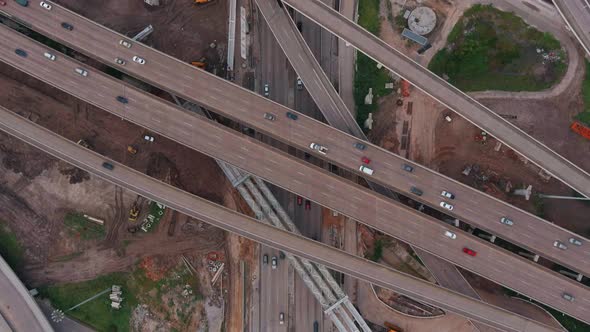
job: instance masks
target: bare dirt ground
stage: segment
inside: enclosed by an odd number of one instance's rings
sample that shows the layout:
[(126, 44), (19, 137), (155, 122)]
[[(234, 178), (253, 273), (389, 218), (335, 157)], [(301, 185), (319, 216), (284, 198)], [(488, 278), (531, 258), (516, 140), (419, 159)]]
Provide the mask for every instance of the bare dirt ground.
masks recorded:
[(219, 51), (224, 55), (227, 47), (227, 33), (228, 1), (216, 0), (211, 4), (196, 6), (193, 1), (185, 0), (160, 0), (160, 6), (152, 7), (141, 1), (91, 0), (82, 1), (72, 0), (59, 0), (55, 2), (88, 18), (128, 36), (132, 37), (150, 24), (154, 27), (153, 33), (143, 42), (148, 45), (184, 61), (199, 61), (202, 57), (206, 57), (208, 62), (219, 62), (221, 57), (215, 52), (208, 52), (210, 42), (215, 42)]

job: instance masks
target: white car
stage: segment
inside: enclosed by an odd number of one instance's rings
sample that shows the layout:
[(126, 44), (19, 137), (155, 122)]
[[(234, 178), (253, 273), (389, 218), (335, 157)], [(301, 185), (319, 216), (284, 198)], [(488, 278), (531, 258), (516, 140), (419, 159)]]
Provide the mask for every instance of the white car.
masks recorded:
[(284, 323), (284, 314), (282, 311), (279, 315), (279, 322), (282, 326)]
[(120, 65), (125, 65), (126, 63), (126, 61), (121, 58), (117, 57), (116, 56), (115, 61), (116, 63)]
[(362, 172), (368, 175), (373, 175), (374, 170), (370, 168), (365, 166), (361, 166), (360, 165), (359, 170)]
[(119, 44), (127, 48), (131, 48), (132, 44), (129, 42), (125, 40), (120, 40)]
[(445, 231), (445, 236), (446, 236), (452, 239), (456, 239), (456, 234), (452, 232), (448, 231)]
[(573, 237), (572, 237), (568, 239), (569, 243), (573, 244), (577, 246), (581, 246), (582, 244), (582, 242), (580, 240)]
[(500, 222), (506, 225), (511, 226), (515, 223), (510, 219), (505, 217), (502, 217), (500, 220)]
[(326, 147), (316, 143), (311, 143), (309, 147), (310, 147), (310, 149), (314, 150), (320, 153), (325, 155), (326, 154), (328, 150)]
[(452, 211), (454, 207), (454, 206), (450, 204), (443, 201), (441, 203), (440, 201), (440, 206), (450, 211)]
[(44, 52), (44, 56), (50, 60), (53, 61), (55, 61), (56, 57), (56, 56), (50, 53), (46, 52)]
[(276, 269), (278, 265), (278, 261), (276, 256), (273, 256), (271, 260), (271, 267), (272, 269)]
[(81, 68), (77, 68), (76, 67), (75, 72), (84, 77), (87, 77), (88, 76), (88, 72), (85, 69)]
[(567, 248), (567, 246), (561, 242), (559, 241), (555, 241), (553, 245), (553, 246), (562, 250), (566, 250)]
[(144, 64), (147, 62), (142, 58), (138, 56), (135, 56), (132, 58), (134, 62), (138, 63), (143, 65)]
[(51, 10), (52, 8), (52, 6), (51, 5), (47, 3), (42, 1), (41, 3), (40, 1), (40, 6), (45, 9), (47, 10)]
[(454, 199), (455, 197), (455, 195), (447, 191), (442, 191), (441, 194), (441, 196), (451, 199)]
[(144, 140), (148, 141), (149, 142), (154, 142), (154, 137), (150, 135), (147, 135), (147, 134), (143, 136)]

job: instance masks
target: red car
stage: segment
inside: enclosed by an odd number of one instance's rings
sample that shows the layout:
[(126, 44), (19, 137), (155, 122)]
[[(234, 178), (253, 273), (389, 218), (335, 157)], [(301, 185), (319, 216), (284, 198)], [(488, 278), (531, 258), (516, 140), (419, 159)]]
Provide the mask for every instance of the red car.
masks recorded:
[(467, 254), (472, 256), (476, 256), (478, 254), (475, 251), (466, 247), (464, 247), (463, 250), (463, 252)]
[(303, 197), (297, 196), (297, 205), (300, 206), (301, 206), (303, 201), (302, 198)]
[(311, 202), (308, 200), (306, 200), (305, 203), (305, 208), (306, 210), (310, 210), (311, 208)]
[(4, 1), (0, 1), (0, 6), (5, 6), (6, 4), (6, 2)]
[(369, 164), (371, 160), (366, 157), (362, 157), (361, 160), (364, 164)]

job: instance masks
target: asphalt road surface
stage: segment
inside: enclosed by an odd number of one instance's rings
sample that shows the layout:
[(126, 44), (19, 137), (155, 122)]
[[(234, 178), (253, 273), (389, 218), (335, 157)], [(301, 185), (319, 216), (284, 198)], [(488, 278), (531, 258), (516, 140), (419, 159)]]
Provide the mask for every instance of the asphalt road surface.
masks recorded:
[[(462, 267), (582, 320), (590, 320), (590, 299), (588, 288), (567, 278), (490, 244), (467, 233), (453, 229), (458, 238), (452, 239), (444, 236), (447, 226), (425, 215), (391, 200), (377, 196), (367, 189), (344, 180), (293, 157), (270, 149), (261, 143), (183, 110), (101, 73), (91, 70), (86, 78), (78, 74), (73, 70), (80, 65), (61, 55), (52, 63), (42, 55), (46, 48), (5, 28), (0, 28), (0, 59), (79, 98), (119, 116), (217, 159), (223, 160), (282, 188), (309, 198), (322, 205), (349, 216), (389, 235), (402, 240)], [(25, 60), (13, 52), (15, 45), (19, 45), (29, 52)], [(479, 253), (474, 258), (461, 252), (466, 246)], [(565, 292), (577, 297), (574, 303), (564, 300), (561, 295)], [(122, 93), (128, 101), (128, 105), (118, 102), (115, 97)]]
[(317, 0), (283, 0), (288, 4), (326, 29), (352, 44), (358, 49), (400, 76), (411, 82), (417, 87), (450, 109), (456, 112), (507, 145), (513, 148), (526, 157), (532, 162), (544, 169), (554, 176), (586, 196), (590, 198), (590, 174), (572, 163), (487, 108), (475, 100), (443, 80), (436, 75), (385, 43), (361, 27)]
[(35, 124), (0, 106), (0, 130), (16, 137), (56, 157), (94, 174), (114, 184), (128, 189), (142, 196), (159, 202), (179, 212), (256, 241), (310, 260), (382, 287), (387, 288), (430, 304), (508, 331), (556, 331), (556, 330), (529, 319), (456, 293), (391, 269), (322, 244), (264, 224), (219, 205), (212, 203), (115, 162), (109, 161), (115, 167), (111, 171), (102, 166), (106, 158)]
[[(567, 267), (590, 276), (590, 242), (568, 231), (474, 189), (400, 157), (376, 146), (366, 143), (367, 149), (362, 151), (353, 148), (356, 138), (310, 118), (300, 115), (297, 121), (287, 119), (284, 113), (291, 110), (269, 100), (139, 43), (135, 43), (128, 49), (119, 45), (120, 35), (58, 6), (48, 12), (39, 6), (20, 7), (12, 1), (1, 9), (16, 16), (32, 25), (37, 30), (55, 38), (113, 66), (114, 57), (123, 57), (128, 63), (117, 68), (147, 81), (165, 90), (202, 105), (215, 112), (222, 113), (279, 140), (309, 152), (309, 144), (313, 142), (325, 145), (330, 150), (326, 156), (316, 155), (339, 166), (358, 171), (363, 155), (372, 160), (370, 166), (374, 171), (372, 181), (388, 186), (417, 200), (440, 210)], [(578, 237), (584, 245), (578, 247), (570, 245), (568, 250), (559, 250), (553, 246), (555, 239), (565, 243), (572, 237)], [(412, 185), (424, 190), (424, 195), (418, 198), (409, 192)], [(438, 205), (444, 199), (455, 206), (452, 212), (445, 210)], [(456, 194), (456, 199), (449, 201), (439, 195), (444, 190)], [(134, 62), (130, 59), (137, 53), (147, 60), (143, 66)], [(414, 166), (414, 173), (401, 172), (402, 163)], [(507, 226), (499, 222), (503, 216), (514, 220), (514, 226)], [(277, 121), (264, 120), (263, 115), (266, 111), (276, 115)], [(60, 25), (62, 21), (70, 23), (75, 27), (73, 31), (64, 30)]]
[(590, 2), (587, 0), (553, 0), (560, 13), (584, 49), (589, 56), (590, 54)]

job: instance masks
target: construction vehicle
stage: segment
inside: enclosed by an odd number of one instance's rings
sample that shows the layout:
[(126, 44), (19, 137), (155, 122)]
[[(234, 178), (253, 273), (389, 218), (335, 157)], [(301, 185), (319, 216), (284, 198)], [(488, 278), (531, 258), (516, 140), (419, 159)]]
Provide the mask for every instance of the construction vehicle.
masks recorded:
[(134, 202), (129, 212), (129, 219), (127, 219), (131, 222), (136, 222), (140, 211), (138, 206), (137, 202)]
[(590, 128), (586, 126), (585, 126), (579, 122), (573, 122), (571, 126), (570, 127), (572, 130), (573, 131), (577, 133), (583, 137), (587, 139), (590, 139)]
[(205, 4), (215, 1), (213, 0), (194, 0), (194, 3), (197, 4)]
[(388, 332), (403, 332), (403, 330), (399, 327), (393, 324), (388, 322), (384, 322), (385, 327), (387, 327), (389, 329)]
[(127, 148), (127, 150), (129, 153), (134, 155), (137, 154), (137, 150), (134, 146), (130, 145), (128, 145)]

